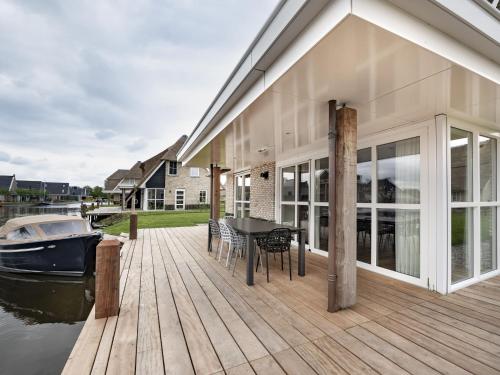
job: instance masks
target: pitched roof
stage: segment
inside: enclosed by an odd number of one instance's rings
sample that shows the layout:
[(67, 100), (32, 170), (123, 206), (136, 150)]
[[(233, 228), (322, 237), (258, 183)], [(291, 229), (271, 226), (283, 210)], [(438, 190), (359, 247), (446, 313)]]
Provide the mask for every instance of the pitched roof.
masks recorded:
[(10, 190), (10, 189), (12, 185), (12, 181), (14, 177), (13, 175), (9, 176), (2, 175), (1, 177), (0, 175), (0, 189), (5, 189)]
[(104, 184), (104, 191), (109, 191), (109, 192), (113, 191), (121, 180), (128, 174), (129, 170), (125, 169), (119, 169), (115, 171), (115, 172), (105, 179)]
[(16, 180), (17, 188), (19, 189), (38, 190), (43, 190), (42, 181), (21, 180), (20, 180)]
[(154, 156), (143, 162), (137, 162), (130, 170), (125, 177), (131, 179), (140, 180), (140, 186), (163, 161), (176, 161), (178, 152), (187, 139), (187, 135), (182, 135), (175, 143), (159, 153)]

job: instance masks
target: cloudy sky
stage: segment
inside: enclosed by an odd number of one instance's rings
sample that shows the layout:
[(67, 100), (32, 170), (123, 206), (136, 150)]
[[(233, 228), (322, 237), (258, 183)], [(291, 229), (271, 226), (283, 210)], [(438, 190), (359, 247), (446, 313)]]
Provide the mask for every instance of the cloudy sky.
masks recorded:
[(35, 0), (0, 0), (0, 175), (15, 173), (18, 179), (41, 179), (47, 181), (66, 181), (78, 185), (102, 185), (104, 178), (118, 168), (129, 168), (136, 160), (144, 160), (165, 148), (183, 134), (189, 134), (275, 6), (278, 0), (101, 0), (97, 1)]

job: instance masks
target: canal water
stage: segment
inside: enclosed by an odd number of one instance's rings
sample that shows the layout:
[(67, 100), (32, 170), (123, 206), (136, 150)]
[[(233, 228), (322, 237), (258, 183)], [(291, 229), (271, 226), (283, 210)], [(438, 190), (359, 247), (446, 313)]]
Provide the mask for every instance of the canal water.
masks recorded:
[[(42, 276), (28, 276), (4, 273), (0, 273), (0, 374), (14, 375), (19, 374), (60, 374), (75, 343), (94, 302), (95, 281), (93, 276), (77, 278)], [(79, 214), (79, 204), (70, 204), (39, 207), (16, 206), (0, 207), (0, 225), (10, 218), (21, 216), (51, 213), (66, 214)]]

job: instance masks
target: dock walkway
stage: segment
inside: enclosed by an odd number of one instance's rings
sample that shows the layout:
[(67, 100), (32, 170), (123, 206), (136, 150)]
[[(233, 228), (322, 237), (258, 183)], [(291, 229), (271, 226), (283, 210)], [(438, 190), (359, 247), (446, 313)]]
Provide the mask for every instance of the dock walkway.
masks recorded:
[(333, 314), (326, 312), (326, 258), (310, 253), (306, 255), (306, 277), (296, 277), (296, 250), (293, 262), (293, 281), (288, 281), (288, 272), (281, 272), (280, 259), (270, 260), (270, 283), (266, 283), (265, 274), (257, 273), (254, 286), (248, 287), (244, 281), (244, 262), (240, 262), (234, 277), (206, 251), (207, 227), (177, 228), (140, 230), (138, 239), (125, 243), (121, 263), (121, 281), (120, 288), (121, 308), (119, 316), (96, 320), (92, 311), (64, 368), (64, 374), (254, 374), (439, 374), (500, 374), (500, 277), (493, 278), (447, 296), (441, 296), (399, 281), (358, 269), (358, 303), (352, 308)]

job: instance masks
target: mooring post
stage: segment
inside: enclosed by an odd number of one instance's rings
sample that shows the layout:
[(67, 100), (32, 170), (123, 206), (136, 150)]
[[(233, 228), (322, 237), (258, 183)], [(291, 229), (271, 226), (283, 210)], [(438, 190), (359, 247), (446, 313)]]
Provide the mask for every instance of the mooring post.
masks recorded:
[(131, 209), (130, 222), (129, 239), (132, 240), (136, 240), (137, 238), (138, 219), (137, 214), (135, 208), (135, 199), (136, 201), (135, 192), (135, 188), (132, 193)]
[(96, 249), (96, 275), (95, 298), (95, 318), (98, 319), (118, 315), (119, 309), (119, 298), (120, 258), (120, 242), (117, 240), (102, 240)]

